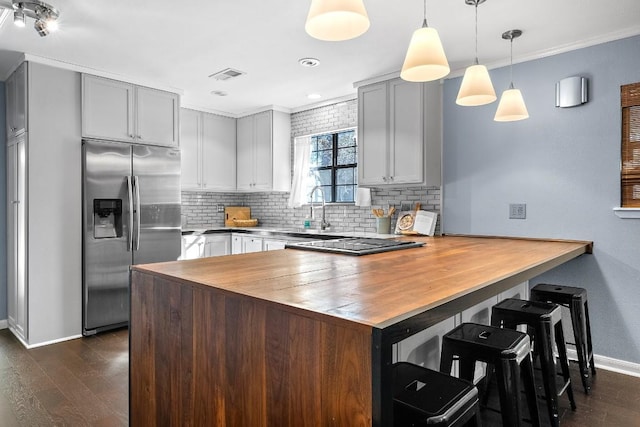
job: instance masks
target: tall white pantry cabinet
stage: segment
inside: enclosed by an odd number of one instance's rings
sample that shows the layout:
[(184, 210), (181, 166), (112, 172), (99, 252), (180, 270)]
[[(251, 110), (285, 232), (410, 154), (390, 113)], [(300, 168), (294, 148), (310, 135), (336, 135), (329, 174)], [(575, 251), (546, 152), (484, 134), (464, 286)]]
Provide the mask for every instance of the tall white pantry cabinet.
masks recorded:
[[(32, 62), (23, 62), (6, 84), (15, 86), (7, 89), (7, 121), (13, 120), (18, 126), (12, 125), (7, 140), (7, 251), (8, 323), (13, 332), (25, 345), (32, 347), (80, 335), (81, 329), (81, 142), (81, 83), (80, 74)], [(23, 122), (23, 130), (18, 129)]]

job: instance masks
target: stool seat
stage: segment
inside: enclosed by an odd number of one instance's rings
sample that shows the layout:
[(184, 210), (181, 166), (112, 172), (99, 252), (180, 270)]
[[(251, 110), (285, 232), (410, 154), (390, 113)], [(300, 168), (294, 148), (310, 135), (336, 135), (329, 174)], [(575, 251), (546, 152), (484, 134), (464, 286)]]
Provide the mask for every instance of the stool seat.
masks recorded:
[(449, 427), (463, 426), (470, 421), (473, 426), (480, 427), (481, 422), (479, 414), (478, 391), (470, 382), (460, 379), (407, 362), (397, 362), (393, 367), (394, 425), (399, 426), (418, 426), (423, 425)]
[(585, 393), (590, 394), (592, 377), (591, 376), (596, 374), (593, 358), (593, 352), (587, 294), (586, 289), (578, 287), (549, 284), (538, 284), (531, 289), (530, 295), (531, 301), (544, 301), (559, 304), (569, 308), (571, 315), (571, 319), (582, 382)]
[(520, 407), (520, 377), (522, 377), (532, 424), (536, 427), (540, 425), (533, 374), (533, 369), (530, 351), (530, 340), (527, 334), (513, 330), (472, 323), (463, 323), (443, 336), (440, 371), (444, 373), (450, 373), (454, 357), (458, 355), (460, 378), (473, 382), (475, 361), (485, 362), (494, 366), (498, 383), (502, 419), (505, 426), (520, 426), (522, 422)]
[[(562, 391), (566, 389), (573, 411), (576, 407), (570, 377), (569, 368), (561, 320), (561, 311), (559, 305), (551, 303), (513, 299), (506, 299), (496, 304), (492, 309), (492, 326), (516, 329), (520, 325), (526, 325), (528, 332), (534, 341), (534, 354), (539, 358), (549, 417), (552, 426), (559, 427), (558, 396)], [(556, 381), (557, 376), (555, 356), (553, 352), (553, 342), (556, 342), (564, 382), (562, 388), (558, 389)]]

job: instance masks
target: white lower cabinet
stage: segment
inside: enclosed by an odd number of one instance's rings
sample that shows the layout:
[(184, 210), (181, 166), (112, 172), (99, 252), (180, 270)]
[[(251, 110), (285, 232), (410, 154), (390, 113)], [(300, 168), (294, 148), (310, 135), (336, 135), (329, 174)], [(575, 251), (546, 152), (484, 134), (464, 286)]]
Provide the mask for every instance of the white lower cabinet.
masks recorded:
[(232, 254), (242, 254), (246, 253), (259, 252), (263, 251), (263, 238), (245, 234), (232, 234)]
[(205, 235), (205, 239), (204, 243), (203, 254), (204, 257), (208, 257), (228, 255), (231, 254), (231, 240), (230, 235), (226, 234), (220, 235)]
[(398, 361), (406, 361), (438, 371), (440, 366), (440, 357), (442, 345), (442, 337), (458, 325), (457, 316), (453, 316), (439, 323), (405, 339), (397, 344), (396, 356)]
[[(491, 310), (494, 305), (507, 298), (528, 299), (528, 282), (524, 282), (512, 288), (486, 300), (443, 321), (411, 336), (401, 341), (394, 346), (393, 361), (406, 361), (435, 370), (439, 370), (442, 341), (442, 337), (461, 323), (468, 322), (490, 325), (491, 321)], [(477, 362), (474, 377), (475, 384), (486, 374), (486, 363)], [(457, 362), (454, 362), (451, 374), (457, 375)]]
[(265, 251), (280, 250), (285, 249), (285, 246), (287, 242), (283, 240), (269, 239), (264, 239), (263, 242), (263, 250)]
[(231, 254), (231, 238), (229, 234), (218, 234), (216, 235), (186, 235), (182, 236), (182, 249), (181, 260), (196, 259), (205, 257), (220, 256)]

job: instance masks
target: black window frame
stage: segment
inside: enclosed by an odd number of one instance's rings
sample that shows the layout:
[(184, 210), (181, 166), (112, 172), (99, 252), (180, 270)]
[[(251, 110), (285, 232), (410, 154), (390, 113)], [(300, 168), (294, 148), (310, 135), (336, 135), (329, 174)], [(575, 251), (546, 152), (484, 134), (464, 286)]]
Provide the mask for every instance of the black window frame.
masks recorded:
[[(331, 194), (325, 196), (327, 203), (340, 204), (351, 204), (355, 203), (355, 195), (358, 184), (357, 168), (359, 163), (357, 162), (358, 154), (357, 128), (351, 128), (341, 130), (313, 135), (312, 138), (317, 138), (328, 135), (332, 136), (332, 164), (329, 166), (311, 166), (310, 170), (313, 172), (324, 170), (330, 170), (331, 180)], [(342, 169), (354, 169), (353, 200), (349, 201), (337, 201), (337, 187), (338, 189), (337, 179), (338, 171)], [(343, 164), (338, 165), (338, 142), (340, 133), (353, 132), (354, 134), (355, 163)], [(311, 149), (311, 153), (318, 153), (324, 150), (318, 150), (317, 145), (315, 150)], [(321, 201), (317, 193), (314, 196), (314, 202)], [(328, 187), (321, 185), (321, 188)], [(340, 147), (343, 148), (351, 148), (349, 147)]]

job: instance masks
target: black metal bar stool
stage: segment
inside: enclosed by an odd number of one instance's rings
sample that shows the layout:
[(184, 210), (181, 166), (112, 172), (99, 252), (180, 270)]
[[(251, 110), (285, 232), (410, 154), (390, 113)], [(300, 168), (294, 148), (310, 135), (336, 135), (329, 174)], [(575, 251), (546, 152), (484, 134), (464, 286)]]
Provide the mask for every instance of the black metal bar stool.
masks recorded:
[(595, 366), (593, 362), (593, 353), (589, 315), (587, 296), (587, 289), (576, 287), (555, 285), (551, 284), (538, 284), (530, 291), (530, 299), (534, 301), (544, 301), (559, 304), (569, 308), (571, 315), (572, 325), (575, 339), (575, 343), (579, 366), (581, 374), (581, 378), (585, 393), (590, 394), (592, 377), (589, 375), (596, 375)]
[(426, 368), (407, 362), (399, 362), (393, 365), (394, 409), (394, 425), (399, 427), (422, 426), (458, 427), (465, 426), (481, 427), (481, 423), (477, 389), (472, 383)]
[(473, 382), (474, 370), (476, 361), (481, 361), (494, 365), (499, 392), (502, 420), (504, 426), (513, 427), (521, 426), (522, 420), (520, 405), (520, 376), (524, 381), (524, 388), (532, 424), (536, 427), (540, 425), (534, 380), (532, 360), (530, 352), (530, 340), (527, 334), (513, 330), (472, 323), (463, 323), (443, 336), (440, 371), (444, 373), (450, 373), (454, 357), (458, 355), (459, 363), (460, 378)]
[[(558, 396), (566, 389), (572, 410), (576, 408), (573, 394), (565, 343), (561, 319), (561, 310), (559, 305), (551, 303), (513, 299), (506, 299), (492, 307), (492, 326), (516, 329), (518, 325), (527, 325), (529, 334), (533, 340), (533, 354), (539, 358), (549, 417), (552, 426), (559, 427)], [(553, 348), (554, 340), (558, 349), (560, 363), (562, 371), (563, 383), (562, 387), (558, 390), (556, 364)]]

